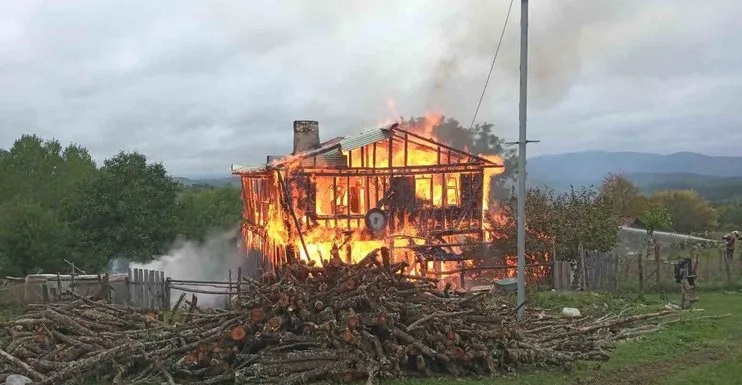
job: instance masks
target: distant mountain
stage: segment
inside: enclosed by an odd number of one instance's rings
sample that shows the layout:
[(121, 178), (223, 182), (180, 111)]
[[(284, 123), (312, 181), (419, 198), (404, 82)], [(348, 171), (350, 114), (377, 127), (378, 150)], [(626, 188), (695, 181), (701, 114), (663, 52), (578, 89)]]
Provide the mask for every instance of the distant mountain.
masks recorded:
[[(632, 152), (618, 152), (588, 151), (553, 155), (536, 156), (528, 160), (528, 185), (533, 186), (546, 185), (557, 191), (567, 191), (571, 186), (599, 186), (604, 176), (610, 172), (624, 172), (645, 193), (668, 189), (694, 189), (710, 200), (718, 201), (742, 194), (742, 157), (718, 157), (689, 152), (684, 152), (666, 155)], [(239, 186), (239, 179), (234, 176), (223, 176), (216, 175), (206, 178), (190, 178), (176, 177), (183, 185)]]
[(558, 191), (568, 190), (570, 185), (579, 186), (598, 186), (604, 176), (610, 172), (624, 172), (644, 193), (667, 189), (677, 189), (690, 188), (713, 200), (725, 199), (730, 195), (742, 194), (742, 157), (719, 157), (687, 152), (665, 155), (631, 152), (605, 152), (592, 151), (554, 155), (537, 156), (528, 160), (528, 169), (529, 185), (546, 185)]
[(529, 177), (540, 180), (554, 179), (559, 180), (565, 179), (582, 181), (593, 180), (599, 180), (609, 172), (623, 172), (627, 174), (644, 173), (685, 173), (724, 177), (742, 177), (742, 157), (718, 157), (689, 152), (683, 152), (666, 155), (632, 152), (616, 152), (591, 151), (563, 154), (538, 156), (528, 160), (528, 167)]
[(697, 191), (701, 195), (713, 202), (719, 202), (742, 197), (742, 177), (722, 177), (683, 173), (672, 174), (668, 173), (664, 174), (656, 173), (656, 174), (638, 173), (627, 175), (637, 186), (642, 193), (653, 193), (651, 192), (673, 189), (692, 189)]
[(181, 183), (186, 186), (201, 185), (205, 185), (209, 186), (220, 187), (230, 185), (235, 186), (239, 186), (240, 182), (238, 178), (234, 176), (226, 176), (224, 177), (214, 177), (199, 179), (194, 179), (183, 177), (173, 177), (173, 179)]

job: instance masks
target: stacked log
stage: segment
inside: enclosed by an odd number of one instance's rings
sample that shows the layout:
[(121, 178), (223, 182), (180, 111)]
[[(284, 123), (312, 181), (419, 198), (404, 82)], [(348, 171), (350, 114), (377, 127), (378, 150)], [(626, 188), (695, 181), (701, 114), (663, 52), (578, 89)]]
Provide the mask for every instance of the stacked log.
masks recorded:
[(29, 306), (24, 315), (0, 327), (0, 380), (11, 374), (24, 374), (39, 384), (55, 384), (105, 378), (115, 384), (176, 383), (221, 384), (299, 384), (323, 381), (351, 382), (405, 377), (464, 376), (510, 372), (529, 365), (565, 365), (578, 360), (606, 360), (615, 340), (653, 330), (644, 325), (627, 332), (629, 325), (670, 313), (662, 312), (625, 317), (565, 318), (530, 309), (525, 320), (517, 322), (512, 302), (487, 293), (463, 294), (437, 289), (434, 281), (405, 275), (405, 264), (390, 264), (384, 250), (379, 250), (353, 266), (335, 260), (320, 268), (302, 264), (284, 266), (274, 273), (242, 282), (242, 294), (229, 310), (199, 309), (194, 297), (173, 312), (154, 313), (80, 298), (68, 303)]

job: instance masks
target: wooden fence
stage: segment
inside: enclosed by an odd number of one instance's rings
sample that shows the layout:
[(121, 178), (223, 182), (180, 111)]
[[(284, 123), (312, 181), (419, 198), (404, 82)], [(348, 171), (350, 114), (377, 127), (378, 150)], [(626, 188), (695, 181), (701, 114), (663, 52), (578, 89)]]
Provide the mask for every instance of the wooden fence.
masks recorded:
[(243, 275), (241, 267), (234, 275), (231, 269), (228, 272), (228, 281), (222, 281), (181, 280), (168, 278), (168, 291), (176, 293), (171, 298), (179, 297), (175, 304), (181, 303), (185, 294), (192, 294), (192, 297), (200, 298), (199, 303), (202, 304), (207, 303), (211, 305), (221, 305), (230, 306), (232, 298), (237, 295), (241, 294)]
[(169, 309), (170, 304), (169, 291), (169, 283), (163, 271), (158, 271), (143, 269), (129, 269), (127, 280), (128, 296), (128, 303), (135, 307), (150, 309), (154, 310), (159, 309)]
[[(640, 270), (643, 276), (644, 290), (664, 290), (676, 285), (674, 277), (674, 262), (684, 258), (691, 258), (697, 278), (697, 284), (701, 286), (725, 284), (733, 284), (739, 280), (742, 267), (739, 261), (729, 261), (724, 258), (722, 252), (716, 249), (705, 250), (666, 250), (654, 252), (647, 256), (645, 252), (607, 252), (585, 251), (584, 257), (585, 267), (583, 280), (580, 259), (573, 261), (555, 261), (552, 271), (553, 289), (558, 290), (586, 290), (610, 293), (615, 293), (625, 290), (638, 290)], [(641, 271), (639, 261), (640, 254), (642, 259)]]

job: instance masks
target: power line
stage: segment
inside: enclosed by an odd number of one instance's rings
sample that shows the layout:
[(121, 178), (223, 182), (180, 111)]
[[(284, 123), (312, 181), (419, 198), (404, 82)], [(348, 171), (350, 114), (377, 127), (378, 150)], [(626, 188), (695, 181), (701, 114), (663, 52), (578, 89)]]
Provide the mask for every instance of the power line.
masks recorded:
[(500, 50), (506, 29), (510, 16), (514, 0), (510, 0), (510, 2), (505, 20), (497, 46), (493, 58), (486, 80), (473, 117), (469, 129), (473, 129), (474, 124), (485, 95), (486, 90), (488, 85)]

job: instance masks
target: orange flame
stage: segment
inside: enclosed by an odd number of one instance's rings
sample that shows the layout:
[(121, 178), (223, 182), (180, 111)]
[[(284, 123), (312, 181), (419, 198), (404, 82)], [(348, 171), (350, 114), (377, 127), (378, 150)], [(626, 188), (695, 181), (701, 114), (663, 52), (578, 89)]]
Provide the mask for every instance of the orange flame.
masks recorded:
[[(347, 263), (357, 262), (374, 250), (383, 246), (401, 247), (426, 244), (425, 234), (419, 234), (419, 230), (406, 220), (407, 225), (394, 231), (384, 239), (374, 238), (366, 227), (363, 217), (366, 207), (376, 207), (378, 202), (384, 198), (384, 190), (363, 177), (348, 177), (336, 178), (325, 176), (316, 176), (311, 182), (316, 188), (316, 221), (294, 206), (295, 218), (289, 218), (289, 213), (284, 212), (279, 200), (268, 202), (267, 223), (265, 227), (268, 237), (277, 245), (292, 246), (301, 259), (313, 263), (324, 263), (333, 258), (338, 258)], [(347, 155), (350, 168), (377, 168), (436, 165), (442, 162), (441, 153), (414, 142), (409, 142), (405, 145), (393, 140), (389, 145), (374, 146), (375, 151), (353, 151)], [(460, 206), (459, 186), (462, 182), (459, 174), (421, 174), (414, 177), (415, 196), (429, 207)], [(411, 133), (440, 142), (434, 130), (442, 122), (443, 116), (437, 113), (428, 113), (418, 122), (402, 122), (393, 101), (389, 101), (388, 106), (396, 121), (403, 124), (402, 129)], [(429, 268), (436, 273), (443, 273), (460, 268), (457, 262), (431, 262), (425, 266), (415, 263), (415, 253), (404, 248), (405, 252), (395, 253), (395, 263), (405, 259), (412, 270), (406, 273), (421, 275)], [(278, 184), (280, 179), (286, 180), (300, 164), (301, 156), (289, 155), (279, 160), (283, 168), (274, 175), (274, 188), (278, 191), (283, 191), (285, 187)], [(504, 171), (504, 167), (487, 167), (484, 172), (482, 209), (486, 211), (490, 210), (490, 180)], [(292, 202), (302, 201), (307, 193), (299, 188), (292, 187), (288, 194)], [(354, 219), (325, 219), (340, 209)], [(503, 165), (502, 157), (494, 155), (477, 155), (498, 165)], [(296, 227), (296, 221), (303, 230), (303, 237), (287, 229)], [(452, 243), (457, 243), (457, 237), (448, 237)], [(453, 247), (454, 252), (460, 252), (459, 248)]]

